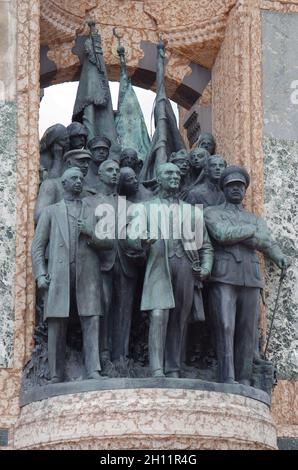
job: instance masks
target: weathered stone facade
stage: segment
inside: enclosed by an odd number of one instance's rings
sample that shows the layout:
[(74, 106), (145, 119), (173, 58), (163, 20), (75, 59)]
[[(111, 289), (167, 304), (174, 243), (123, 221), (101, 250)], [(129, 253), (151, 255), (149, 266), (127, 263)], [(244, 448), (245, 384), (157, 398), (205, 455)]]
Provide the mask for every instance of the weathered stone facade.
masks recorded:
[[(215, 0), (148, 1), (88, 0), (77, 2), (66, 0), (16, 0), (0, 2), (1, 46), (0, 80), (1, 122), (0, 152), (4, 155), (0, 165), (0, 187), (4, 195), (0, 202), (0, 351), (0, 428), (9, 430), (9, 446), (14, 447), (14, 425), (21, 410), (18, 405), (21, 371), (31, 354), (34, 319), (35, 289), (31, 271), (30, 246), (33, 234), (33, 212), (38, 186), (38, 167), (39, 157), (38, 134), (39, 84), (39, 50), (41, 45), (49, 73), (47, 80), (51, 83), (60, 83), (78, 77), (80, 64), (79, 57), (71, 50), (77, 46), (76, 38), (88, 33), (84, 22), (90, 17), (95, 18), (102, 36), (109, 76), (113, 80), (117, 80), (119, 71), (115, 39), (111, 33), (114, 26), (121, 35), (127, 51), (128, 70), (135, 83), (148, 88), (155, 88), (154, 71), (149, 63), (150, 49), (162, 34), (167, 43), (168, 63), (166, 80), (168, 95), (187, 109), (194, 103), (208, 106), (212, 103), (212, 127), (218, 143), (218, 152), (222, 153), (230, 163), (235, 162), (245, 165), (252, 177), (251, 189), (246, 197), (246, 205), (260, 215), (265, 207), (270, 226), (288, 254), (296, 254), (297, 236), (294, 231), (296, 216), (291, 185), (296, 175), (296, 138), (277, 136), (266, 131), (267, 107), (262, 81), (267, 76), (261, 68), (270, 51), (262, 48), (263, 13), (298, 17), (298, 0)], [(276, 328), (272, 342), (272, 351), (278, 363), (281, 380), (274, 392), (272, 412), (277, 428), (277, 436), (297, 438), (297, 405), (296, 401), (297, 345), (294, 329), (297, 324), (297, 267), (294, 263), (285, 284), (277, 317)], [(269, 276), (266, 288), (269, 294), (267, 311), (269, 318), (274, 302), (278, 272), (275, 268)]]

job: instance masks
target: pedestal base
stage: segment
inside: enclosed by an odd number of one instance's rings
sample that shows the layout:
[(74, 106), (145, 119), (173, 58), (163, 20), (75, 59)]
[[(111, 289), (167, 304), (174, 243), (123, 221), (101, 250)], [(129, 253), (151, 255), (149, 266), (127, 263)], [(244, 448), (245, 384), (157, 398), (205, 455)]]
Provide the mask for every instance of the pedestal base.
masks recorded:
[(52, 397), (25, 405), (22, 410), (15, 428), (14, 445), (16, 449), (162, 449), (276, 449), (276, 430), (267, 405), (251, 398), (225, 393), (195, 390), (149, 388), (141, 389), (104, 390), (77, 393)]

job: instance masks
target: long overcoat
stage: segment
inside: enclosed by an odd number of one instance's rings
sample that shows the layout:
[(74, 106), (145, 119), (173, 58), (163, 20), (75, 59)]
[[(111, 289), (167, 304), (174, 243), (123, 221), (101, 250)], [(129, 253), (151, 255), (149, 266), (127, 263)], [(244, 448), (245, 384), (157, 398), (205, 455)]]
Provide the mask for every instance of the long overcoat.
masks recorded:
[[(151, 245), (148, 256), (141, 305), (141, 310), (146, 311), (157, 309), (171, 309), (175, 307), (175, 302), (170, 270), (168, 255), (168, 243), (166, 234), (159, 233), (161, 236), (156, 242)], [(203, 219), (202, 213), (199, 209), (180, 201), (179, 208), (181, 212), (181, 216), (179, 220), (179, 224), (186, 226), (185, 221), (185, 215), (188, 216), (188, 211), (183, 212), (183, 208), (191, 209), (191, 217), (196, 220), (196, 237), (199, 242), (198, 249), (191, 249), (184, 236), (181, 239), (185, 253), (188, 258), (191, 266), (192, 261), (198, 261), (202, 267), (206, 268), (210, 273), (212, 268), (213, 258), (213, 250)], [(150, 208), (154, 203), (158, 206), (166, 203), (163, 199), (157, 197), (144, 204), (144, 212), (140, 217), (145, 218), (148, 231), (153, 220), (150, 216)], [(140, 241), (137, 239), (134, 240), (130, 239), (129, 243), (131, 247), (140, 248)], [(201, 288), (203, 284), (199, 281), (195, 281), (196, 288)], [(181, 228), (181, 233), (185, 235), (186, 231)], [(160, 233), (163, 226), (159, 224)], [(139, 225), (145, 225), (141, 221)], [(129, 226), (128, 228), (128, 238), (129, 236)], [(188, 241), (192, 236), (188, 236)]]
[[(35, 279), (42, 275), (49, 275), (50, 279), (49, 289), (45, 297), (44, 319), (53, 317), (64, 318), (69, 317), (70, 303), (70, 287), (69, 250), (70, 238), (67, 211), (65, 200), (61, 201), (44, 209), (40, 217), (32, 244), (32, 260)], [(77, 241), (76, 274), (76, 297), (79, 316), (103, 315), (102, 298), (102, 279), (99, 260), (97, 252), (101, 247), (101, 242), (94, 237), (90, 238), (84, 234), (80, 234)], [(93, 208), (83, 199), (82, 204), (81, 219), (94, 227), (95, 221)], [(45, 253), (49, 244), (48, 259), (48, 265), (46, 264)]]

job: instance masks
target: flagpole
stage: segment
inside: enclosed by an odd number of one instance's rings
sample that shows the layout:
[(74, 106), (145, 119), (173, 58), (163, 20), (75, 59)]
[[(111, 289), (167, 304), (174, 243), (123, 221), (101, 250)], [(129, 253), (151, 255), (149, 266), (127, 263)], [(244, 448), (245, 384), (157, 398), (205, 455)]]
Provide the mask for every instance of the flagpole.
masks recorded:
[(156, 77), (157, 91), (155, 112), (156, 120), (156, 126), (158, 133), (158, 140), (156, 154), (156, 163), (155, 168), (160, 164), (165, 163), (167, 160), (166, 145), (167, 147), (167, 128), (166, 105), (166, 99), (165, 82), (164, 78), (165, 74), (165, 47), (164, 43), (161, 39), (157, 47), (157, 62)]
[(117, 108), (118, 112), (119, 112), (121, 104), (122, 104), (124, 96), (129, 84), (129, 80), (127, 72), (126, 62), (125, 55), (125, 49), (123, 45), (121, 45), (121, 37), (117, 32), (115, 26), (113, 29), (113, 35), (117, 38), (118, 42), (117, 53), (119, 58), (120, 68), (119, 92), (118, 99), (118, 104)]

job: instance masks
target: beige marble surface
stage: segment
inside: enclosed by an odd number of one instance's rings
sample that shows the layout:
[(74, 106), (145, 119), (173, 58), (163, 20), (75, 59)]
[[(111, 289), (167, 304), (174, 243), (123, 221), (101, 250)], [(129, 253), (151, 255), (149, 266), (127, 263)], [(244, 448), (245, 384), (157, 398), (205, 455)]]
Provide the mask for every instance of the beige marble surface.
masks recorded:
[(267, 406), (255, 400), (234, 395), (190, 390), (140, 389), (138, 390), (119, 390), (83, 393), (56, 397), (40, 401), (24, 406), (15, 428), (14, 447), (18, 449), (276, 449), (276, 429)]

